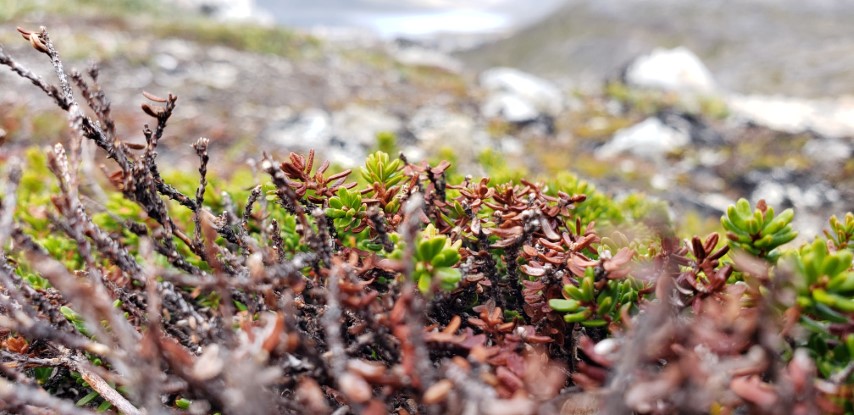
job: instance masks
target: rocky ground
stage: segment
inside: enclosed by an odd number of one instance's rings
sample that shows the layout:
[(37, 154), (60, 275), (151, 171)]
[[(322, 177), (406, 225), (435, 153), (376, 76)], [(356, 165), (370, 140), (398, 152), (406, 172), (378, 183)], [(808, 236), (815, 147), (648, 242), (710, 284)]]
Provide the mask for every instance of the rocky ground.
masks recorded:
[(563, 9), (507, 38), (461, 54), (468, 64), (479, 69), (500, 65), (516, 66), (539, 75), (573, 84), (596, 83), (606, 74), (614, 75), (630, 60), (657, 47), (688, 47), (699, 56), (715, 75), (716, 80), (724, 90), (767, 95), (780, 94), (805, 97), (831, 97), (854, 94), (854, 75), (850, 70), (854, 62), (854, 27), (850, 23), (854, 15), (854, 3), (829, 0), (804, 1), (792, 0), (685, 1), (681, 0), (564, 0)]
[[(178, 20), (158, 12), (141, 12), (134, 15), (96, 11), (47, 13), (23, 10), (0, 23), (0, 45), (44, 77), (51, 77), (49, 64), (18, 36), (14, 26), (34, 28), (44, 24), (70, 65), (85, 70), (89, 59), (99, 60), (103, 87), (112, 99), (120, 133), (129, 142), (142, 142), (141, 126), (147, 118), (139, 109), (142, 90), (158, 94), (175, 93), (180, 99), (160, 155), (177, 168), (193, 170), (194, 158), (190, 144), (199, 136), (211, 137), (215, 171), (228, 172), (230, 164), (265, 152), (284, 153), (315, 148), (340, 165), (355, 165), (375, 146), (377, 133), (394, 132), (398, 146), (409, 158), (453, 157), (463, 173), (481, 174), (477, 161), (498, 154), (509, 164), (537, 175), (570, 169), (614, 194), (638, 189), (671, 202), (682, 225), (697, 230), (720, 216), (720, 210), (739, 197), (764, 198), (773, 206), (797, 208), (798, 228), (813, 234), (822, 228), (825, 217), (854, 209), (854, 163), (850, 112), (815, 101), (719, 94), (714, 77), (688, 49), (651, 56), (649, 65), (682, 68), (663, 80), (644, 75), (644, 60), (629, 66), (620, 80), (603, 73), (601, 88), (579, 92), (515, 69), (497, 67), (476, 71), (441, 53), (407, 42), (385, 43), (363, 39), (329, 39), (246, 23), (218, 24), (200, 17)], [(51, 109), (49, 101), (6, 70), (0, 76), (0, 124), (4, 157), (26, 146), (50, 144), (68, 133), (63, 116)]]

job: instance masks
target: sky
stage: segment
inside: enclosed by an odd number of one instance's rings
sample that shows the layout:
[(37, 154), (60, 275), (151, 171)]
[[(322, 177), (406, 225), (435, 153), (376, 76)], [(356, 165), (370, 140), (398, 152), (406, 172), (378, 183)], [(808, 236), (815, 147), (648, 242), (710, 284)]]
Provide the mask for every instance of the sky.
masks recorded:
[(420, 36), (444, 32), (473, 33), (496, 32), (533, 21), (547, 14), (562, 4), (565, 0), (538, 0), (534, 2), (515, 0), (321, 0), (256, 0), (258, 5), (272, 13), (278, 22), (285, 25), (302, 27), (319, 26), (369, 28), (386, 37), (403, 36)]

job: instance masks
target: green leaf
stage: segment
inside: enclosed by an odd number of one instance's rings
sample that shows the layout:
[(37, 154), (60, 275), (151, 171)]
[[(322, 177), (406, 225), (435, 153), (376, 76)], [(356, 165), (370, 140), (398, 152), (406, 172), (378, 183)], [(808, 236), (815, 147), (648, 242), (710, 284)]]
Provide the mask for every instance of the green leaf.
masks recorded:
[(54, 367), (37, 367), (33, 369), (34, 376), (39, 384), (43, 384), (49, 380), (54, 371)]
[(854, 290), (854, 272), (849, 272), (847, 273), (841, 273), (833, 277), (830, 281), (827, 288), (832, 291), (837, 292), (843, 293), (847, 293)]
[(341, 218), (345, 216), (345, 212), (339, 209), (327, 208), (325, 211), (326, 215), (331, 218), (336, 219), (337, 219)]
[(826, 324), (818, 322), (815, 320), (806, 316), (802, 315), (800, 321), (801, 325), (813, 332), (824, 335), (828, 335), (828, 330)]
[(97, 392), (93, 391), (92, 391), (76, 402), (75, 406), (81, 407), (89, 403), (96, 398), (100, 396)]
[(80, 316), (74, 311), (70, 308), (66, 306), (61, 306), (60, 309), (60, 313), (70, 321), (76, 321), (80, 319)]
[(429, 262), (433, 260), (441, 251), (445, 244), (447, 237), (443, 236), (438, 236), (419, 242), (416, 254), (417, 259)]
[(774, 218), (769, 222), (767, 222), (762, 230), (763, 234), (774, 234), (780, 231), (790, 224), (794, 216), (794, 213), (792, 209), (787, 209), (782, 212), (778, 216)]
[(550, 299), (549, 302), (549, 306), (553, 309), (557, 311), (566, 313), (569, 312), (575, 312), (579, 307), (579, 302), (574, 300), (560, 299)]
[(422, 293), (426, 293), (430, 292), (432, 281), (430, 274), (425, 271), (419, 273), (418, 280), (417, 284), (419, 289)]
[(749, 203), (745, 198), (740, 198), (737, 202), (735, 206), (735, 210), (737, 214), (737, 217), (743, 220), (747, 220), (751, 215), (751, 208)]
[(452, 249), (443, 249), (439, 254), (434, 257), (431, 263), (434, 267), (451, 267), (455, 265), (460, 259), (460, 255), (456, 250)]
[(582, 300), (583, 298), (583, 294), (579, 288), (573, 285), (569, 284), (565, 285), (564, 285), (563, 289), (566, 294), (572, 298), (578, 300)]
[(834, 323), (848, 323), (848, 317), (838, 312), (826, 305), (822, 303), (814, 303), (816, 314), (824, 320)]
[(184, 410), (188, 410), (190, 406), (192, 403), (192, 401), (184, 398), (177, 398), (175, 401), (175, 406), (180, 409)]
[(595, 319), (591, 320), (588, 320), (581, 322), (582, 325), (588, 327), (603, 327), (607, 325), (609, 323), (605, 320), (601, 319)]
[(599, 309), (599, 313), (603, 315), (610, 313), (613, 308), (615, 304), (613, 296), (607, 296), (603, 298), (599, 297), (602, 298), (598, 302)]
[(594, 300), (594, 295), (593, 278), (588, 278), (586, 277), (582, 280), (580, 290), (581, 288), (581, 299), (588, 302)]
[(440, 280), (442, 289), (448, 291), (454, 289), (462, 278), (462, 274), (458, 269), (452, 268), (441, 268), (435, 271), (436, 275)]
[(564, 315), (565, 322), (570, 323), (576, 323), (581, 322), (587, 319), (592, 315), (592, 311), (588, 308), (584, 307), (580, 307), (577, 312), (569, 314)]

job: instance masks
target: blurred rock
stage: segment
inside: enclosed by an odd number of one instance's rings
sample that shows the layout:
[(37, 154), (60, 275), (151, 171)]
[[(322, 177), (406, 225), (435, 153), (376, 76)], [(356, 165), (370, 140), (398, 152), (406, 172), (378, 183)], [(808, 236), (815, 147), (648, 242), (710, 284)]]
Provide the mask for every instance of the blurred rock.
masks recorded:
[(311, 108), (289, 117), (272, 122), (262, 132), (260, 136), (262, 141), (272, 144), (286, 151), (303, 152), (313, 149), (319, 154), (333, 162), (349, 167), (361, 164), (369, 149), (375, 146), (377, 134), (383, 132), (399, 132), (403, 126), (400, 120), (381, 111), (356, 104), (352, 104), (332, 114), (320, 109)]
[(768, 179), (759, 182), (750, 197), (754, 202), (764, 198), (770, 206), (778, 206), (793, 207), (802, 211), (829, 206), (839, 201), (840, 196), (838, 191), (823, 181), (802, 183), (798, 181), (794, 182), (780, 182)]
[(341, 141), (352, 142), (364, 148), (375, 147), (377, 134), (383, 132), (398, 133), (402, 126), (401, 120), (381, 110), (370, 108), (356, 104), (352, 104), (332, 114), (332, 121), (333, 135)]
[(671, 109), (667, 109), (659, 112), (657, 116), (664, 124), (679, 131), (686, 132), (690, 137), (692, 143), (710, 147), (718, 147), (724, 145), (725, 141), (719, 132), (714, 129), (699, 115)]
[(466, 141), (474, 134), (475, 128), (475, 122), (470, 117), (449, 111), (439, 107), (426, 107), (417, 111), (411, 118), (408, 125), (410, 131), (418, 141), (428, 143), (445, 143), (454, 145), (458, 145), (462, 144)]
[(841, 137), (854, 135), (854, 97), (846, 97), (830, 100), (813, 100), (776, 96), (740, 95), (731, 95), (725, 100), (734, 118), (760, 125), (776, 130), (791, 133), (797, 133), (812, 131), (827, 137)]
[(719, 215), (724, 213), (730, 205), (734, 204), (736, 201), (731, 199), (720, 193), (701, 193), (698, 197), (699, 201), (716, 215)]
[(624, 80), (629, 85), (642, 88), (660, 89), (670, 91), (704, 93), (713, 93), (716, 89), (715, 83), (710, 72), (698, 57), (684, 46), (672, 49), (657, 48), (650, 53), (633, 60), (626, 68), (624, 74)]
[(443, 52), (420, 45), (411, 43), (397, 42), (388, 49), (396, 61), (404, 65), (433, 67), (456, 73), (462, 72), (462, 63), (456, 59)]
[(271, 25), (275, 22), (273, 16), (268, 12), (260, 8), (255, 4), (255, 0), (176, 0), (175, 4), (179, 6), (214, 18), (223, 21), (250, 21), (254, 23)]
[(563, 97), (559, 89), (552, 83), (536, 76), (511, 68), (493, 68), (482, 73), (479, 79), (480, 85), (487, 91), (488, 95), (481, 107), (482, 115), (489, 118), (500, 117), (510, 122), (519, 123), (535, 120), (541, 115), (553, 116), (559, 113), (564, 107)]
[(751, 171), (744, 178), (748, 185), (753, 184), (753, 189), (750, 193), (750, 202), (755, 203), (762, 198), (779, 212), (786, 208), (793, 208), (796, 214), (794, 223), (795, 229), (799, 229), (801, 241), (807, 240), (820, 233), (826, 222), (829, 212), (835, 213), (850, 210), (850, 202), (846, 201), (843, 195), (844, 189), (838, 189), (821, 177), (810, 173), (798, 172), (783, 168), (776, 168), (769, 171)]
[(640, 123), (617, 132), (611, 140), (597, 150), (595, 154), (599, 158), (610, 158), (623, 153), (628, 153), (636, 156), (655, 161), (660, 160), (667, 154), (690, 143), (691, 139), (688, 133), (679, 130), (665, 124), (657, 117), (650, 117)]
[(330, 115), (325, 111), (318, 109), (308, 109), (301, 113), (282, 120), (275, 121), (268, 125), (261, 133), (261, 139), (289, 151), (304, 151), (311, 148), (326, 148), (332, 136), (332, 123)]
[(844, 162), (850, 158), (852, 154), (852, 145), (840, 138), (825, 138), (823, 139), (814, 139), (806, 143), (803, 149), (804, 153), (818, 163), (829, 165), (833, 165)]
[(506, 93), (500, 93), (489, 96), (481, 106), (481, 112), (484, 117), (491, 118), (502, 118), (510, 122), (517, 123), (522, 123), (534, 120), (540, 115), (535, 107), (524, 99), (512, 94)]
[(420, 109), (411, 117), (407, 125), (408, 131), (414, 136), (418, 143), (418, 147), (431, 150), (437, 150), (443, 147), (451, 147), (460, 156), (469, 157), (473, 156), (481, 149), (489, 145), (489, 138), (487, 133), (479, 129), (475, 120), (466, 115), (448, 110), (444, 108), (431, 106)]
[(227, 90), (234, 87), (239, 78), (239, 70), (233, 65), (226, 63), (216, 62), (212, 62), (206, 65), (200, 66), (198, 70), (192, 73), (193, 80), (199, 84), (222, 90)]

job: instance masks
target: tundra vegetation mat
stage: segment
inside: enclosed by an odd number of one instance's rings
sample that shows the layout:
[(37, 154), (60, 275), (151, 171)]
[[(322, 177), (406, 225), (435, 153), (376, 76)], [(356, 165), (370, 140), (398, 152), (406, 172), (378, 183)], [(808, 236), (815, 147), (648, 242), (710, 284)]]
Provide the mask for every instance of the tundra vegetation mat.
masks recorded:
[[(449, 163), (412, 163), (377, 150), (355, 171), (335, 169), (309, 152), (278, 161), (267, 155), (227, 178), (208, 177), (209, 141), (203, 137), (191, 143), (198, 160), (198, 173), (161, 172), (157, 164), (157, 146), (178, 103), (177, 95), (144, 93), (141, 109), (152, 121), (142, 128), (145, 144), (130, 144), (116, 134), (108, 97), (98, 84), (98, 68), (67, 72), (46, 29), (18, 32), (54, 68), (56, 83), (42, 79), (0, 48), (0, 63), (44, 92), (66, 115), (72, 133), (66, 142), (0, 157), (0, 412), (85, 414), (110, 410), (125, 414), (210, 413), (519, 414), (854, 413), (854, 214), (830, 218), (825, 234), (799, 247), (785, 247), (798, 235), (791, 225), (795, 212), (740, 200), (722, 216), (720, 233), (677, 236), (665, 205), (636, 194), (616, 200), (569, 173), (527, 180), (516, 172), (494, 167), (487, 178), (460, 177)], [(101, 179), (88, 151), (92, 147), (106, 158)]]

